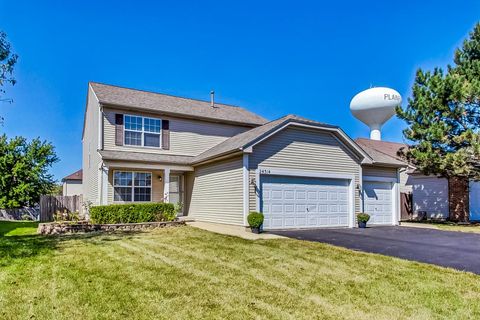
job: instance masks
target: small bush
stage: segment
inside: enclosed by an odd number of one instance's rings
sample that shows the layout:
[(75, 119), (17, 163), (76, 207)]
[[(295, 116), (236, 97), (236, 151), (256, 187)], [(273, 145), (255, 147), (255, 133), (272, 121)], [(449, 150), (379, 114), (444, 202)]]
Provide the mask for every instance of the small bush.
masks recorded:
[(72, 221), (77, 222), (80, 220), (79, 216), (79, 212), (69, 212), (66, 210), (62, 211), (64, 212), (58, 211), (53, 215), (54, 221), (59, 222), (68, 221)]
[(33, 221), (33, 218), (28, 214), (22, 214), (21, 219), (27, 221)]
[(357, 216), (357, 221), (360, 222), (365, 222), (365, 223), (369, 221), (370, 217), (370, 215), (366, 213), (358, 213)]
[(171, 221), (175, 219), (176, 214), (174, 205), (169, 203), (141, 203), (137, 204), (120, 204), (114, 205), (92, 206), (90, 209), (90, 218), (93, 223), (104, 224), (129, 223), (154, 222), (163, 221)]
[(264, 216), (262, 213), (258, 212), (250, 212), (247, 218), (248, 224), (249, 222), (250, 227), (254, 228), (258, 228), (263, 224), (264, 220)]

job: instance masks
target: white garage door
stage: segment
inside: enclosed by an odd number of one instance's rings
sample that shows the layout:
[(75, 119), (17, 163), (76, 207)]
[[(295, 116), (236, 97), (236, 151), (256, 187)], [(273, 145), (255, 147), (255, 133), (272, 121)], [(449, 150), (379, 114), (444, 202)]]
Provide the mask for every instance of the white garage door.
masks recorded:
[(392, 224), (393, 203), (392, 190), (392, 183), (382, 182), (364, 182), (364, 211), (370, 215), (371, 217), (368, 224)]
[(262, 187), (261, 185), (262, 194), (261, 209), (265, 216), (264, 229), (305, 228), (326, 227), (348, 227), (349, 205), (348, 180), (293, 177), (266, 175), (261, 177)]

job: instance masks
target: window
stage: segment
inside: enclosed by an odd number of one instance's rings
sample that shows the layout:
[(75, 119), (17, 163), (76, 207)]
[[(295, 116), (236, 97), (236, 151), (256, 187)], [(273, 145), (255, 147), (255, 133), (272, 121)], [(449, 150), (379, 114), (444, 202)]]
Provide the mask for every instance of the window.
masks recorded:
[(136, 172), (114, 171), (113, 183), (114, 187), (114, 201), (135, 202), (142, 202), (151, 201), (152, 183), (152, 174), (148, 172)]
[(150, 147), (154, 147), (159, 148), (161, 139), (160, 137), (161, 133), (161, 120), (159, 119), (136, 116), (126, 115), (124, 116), (125, 140), (125, 145), (141, 146)]

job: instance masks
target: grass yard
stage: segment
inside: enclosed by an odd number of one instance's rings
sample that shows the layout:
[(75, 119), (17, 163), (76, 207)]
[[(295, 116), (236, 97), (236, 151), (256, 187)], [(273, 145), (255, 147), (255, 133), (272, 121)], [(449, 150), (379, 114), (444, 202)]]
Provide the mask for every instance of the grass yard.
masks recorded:
[(282, 239), (251, 241), (216, 234), (190, 227), (161, 229), (146, 233), (57, 237), (26, 236), (0, 237), (0, 319), (9, 319), (250, 319), (480, 319), (480, 276), (384, 256), (356, 252), (323, 244)]
[(0, 236), (10, 236), (29, 235), (33, 235), (37, 232), (38, 222), (28, 221), (0, 221)]
[(480, 226), (479, 224), (469, 225), (462, 225), (444, 224), (441, 224), (437, 225), (437, 229), (448, 231), (456, 231), (465, 232), (476, 233), (480, 233)]
[(430, 228), (447, 231), (454, 231), (472, 233), (480, 233), (480, 223), (464, 224), (458, 224), (451, 222), (443, 222), (427, 221), (423, 222), (419, 221), (420, 222), (410, 222), (404, 223), (405, 225), (412, 224), (413, 226), (418, 225), (424, 225), (429, 227)]

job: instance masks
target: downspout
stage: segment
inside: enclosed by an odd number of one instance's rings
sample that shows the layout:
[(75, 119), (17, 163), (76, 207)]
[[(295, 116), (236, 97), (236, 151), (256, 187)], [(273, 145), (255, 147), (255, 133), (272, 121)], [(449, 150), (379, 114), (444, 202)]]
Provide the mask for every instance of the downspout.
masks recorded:
[[(99, 111), (98, 131), (97, 152), (102, 151), (104, 148), (104, 114), (103, 107), (101, 104), (99, 107)], [(106, 195), (104, 191), (105, 189), (104, 185), (109, 181), (105, 181), (104, 166), (103, 160), (100, 154), (101, 162), (99, 168), (100, 172), (99, 191), (99, 198), (98, 200), (100, 205), (105, 204), (105, 199)]]

